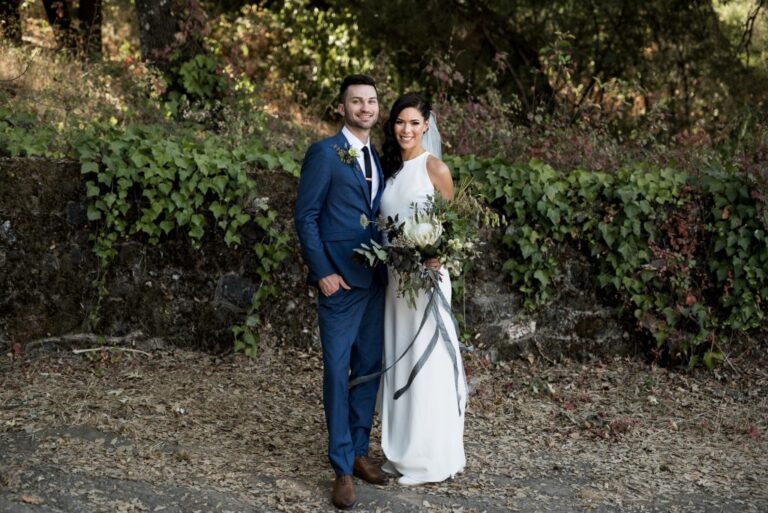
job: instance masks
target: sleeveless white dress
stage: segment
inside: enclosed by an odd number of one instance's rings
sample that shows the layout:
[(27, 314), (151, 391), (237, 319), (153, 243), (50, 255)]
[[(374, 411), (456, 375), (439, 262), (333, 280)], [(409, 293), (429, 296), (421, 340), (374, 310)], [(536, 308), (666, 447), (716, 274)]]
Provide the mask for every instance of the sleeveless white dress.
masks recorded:
[[(381, 397), (382, 447), (388, 461), (384, 468), (389, 471), (395, 470), (412, 482), (440, 482), (462, 471), (465, 465), (463, 438), (466, 395), (466, 380), (459, 350), (458, 335), (448, 313), (441, 308), (441, 315), (459, 363), (458, 399), (453, 363), (444, 341), (440, 340), (407, 391), (395, 400), (394, 393), (405, 385), (414, 366), (430, 341), (436, 327), (435, 321), (430, 317), (410, 351), (391, 369), (383, 375), (380, 389)], [(387, 368), (401, 355), (415, 335), (423, 318), (428, 301), (427, 293), (421, 293), (417, 298), (415, 310), (405, 299), (397, 296), (398, 280), (397, 274), (390, 270), (385, 303), (384, 364)], [(429, 177), (426, 166), (429, 153), (425, 152), (419, 156), (404, 162), (404, 167), (386, 183), (380, 206), (380, 214), (384, 216), (399, 214), (401, 221), (413, 215), (413, 202), (423, 208), (428, 197), (436, 192)], [(451, 282), (447, 269), (441, 268), (440, 288), (450, 304), (451, 298)]]

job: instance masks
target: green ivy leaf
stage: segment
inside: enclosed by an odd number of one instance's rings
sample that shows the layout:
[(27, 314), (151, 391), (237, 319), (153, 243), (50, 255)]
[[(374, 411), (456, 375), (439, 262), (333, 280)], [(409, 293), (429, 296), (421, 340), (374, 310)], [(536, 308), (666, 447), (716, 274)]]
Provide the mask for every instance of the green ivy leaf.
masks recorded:
[(712, 369), (724, 361), (724, 355), (722, 352), (708, 351), (703, 354), (703, 361), (705, 365), (708, 369)]
[(534, 278), (538, 280), (542, 285), (542, 286), (546, 287), (550, 284), (550, 279), (548, 275), (549, 274), (542, 270), (538, 270), (534, 272)]
[(81, 164), (81, 174), (99, 173), (98, 172), (99, 168), (97, 163), (92, 161), (86, 161)]
[(100, 189), (98, 185), (92, 181), (87, 181), (86, 184), (86, 193), (87, 197), (92, 197), (100, 195)]
[(89, 205), (87, 208), (87, 219), (91, 221), (93, 221), (101, 219), (102, 215), (100, 211), (93, 205)]
[[(170, 233), (174, 228), (174, 223), (169, 220), (166, 219), (159, 223), (159, 228), (166, 234)], [(154, 233), (154, 230), (151, 231)]]

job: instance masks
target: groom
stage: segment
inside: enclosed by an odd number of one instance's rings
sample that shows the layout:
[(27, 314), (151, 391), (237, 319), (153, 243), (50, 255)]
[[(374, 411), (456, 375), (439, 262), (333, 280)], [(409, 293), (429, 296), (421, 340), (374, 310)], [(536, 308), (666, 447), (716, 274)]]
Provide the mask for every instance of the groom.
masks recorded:
[(366, 75), (346, 76), (341, 84), (339, 112), (344, 118), (344, 127), (334, 136), (315, 143), (308, 149), (303, 162), (294, 216), (295, 225), (309, 272), (308, 282), (319, 287), (318, 314), (323, 357), (323, 397), (329, 440), (329, 458), (336, 475), (332, 496), (333, 504), (340, 509), (352, 508), (356, 500), (352, 475), (374, 484), (384, 484), (388, 478), (367, 457), (372, 419), (379, 380), (372, 380), (349, 389), (349, 380), (381, 370), (384, 296), (386, 273), (383, 268), (371, 269), (352, 261), (353, 250), (372, 239), (380, 241), (381, 236), (373, 222), (364, 227), (360, 217), (375, 220), (384, 184), (381, 163), (369, 140), (370, 131), (377, 121), (379, 112), (378, 96), (374, 80)]

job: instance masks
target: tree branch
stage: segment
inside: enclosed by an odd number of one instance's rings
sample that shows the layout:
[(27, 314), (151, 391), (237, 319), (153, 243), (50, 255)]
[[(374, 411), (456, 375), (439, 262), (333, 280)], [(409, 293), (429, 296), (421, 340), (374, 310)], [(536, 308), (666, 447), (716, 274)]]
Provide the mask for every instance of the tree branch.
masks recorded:
[(749, 13), (745, 25), (745, 30), (737, 47), (737, 52), (743, 51), (746, 55), (747, 65), (749, 62), (749, 48), (751, 45), (756, 20), (761, 10), (766, 5), (766, 0), (757, 0), (757, 4), (752, 12)]
[(9, 79), (0, 79), (0, 82), (5, 83), (9, 83), (19, 79), (20, 78), (28, 71), (30, 67), (31, 66), (28, 62), (25, 68), (20, 74), (13, 78)]

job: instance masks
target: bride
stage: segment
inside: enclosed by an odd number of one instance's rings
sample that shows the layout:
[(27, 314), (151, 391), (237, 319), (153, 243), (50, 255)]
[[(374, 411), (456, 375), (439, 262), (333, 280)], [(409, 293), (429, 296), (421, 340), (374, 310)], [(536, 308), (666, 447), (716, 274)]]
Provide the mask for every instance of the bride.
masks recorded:
[[(383, 467), (383, 471), (400, 475), (399, 484), (416, 485), (428, 482), (440, 482), (462, 471), (465, 464), (463, 441), (466, 383), (459, 351), (458, 337), (449, 312), (439, 310), (457, 360), (459, 377), (457, 385), (453, 360), (444, 341), (439, 342), (420, 368), (418, 362), (428, 344), (436, 326), (436, 320), (430, 315), (412, 347), (407, 349), (419, 330), (429, 301), (429, 293), (421, 292), (416, 301), (416, 308), (410, 307), (405, 297), (398, 297), (398, 278), (396, 272), (390, 270), (385, 307), (384, 366), (388, 368), (407, 350), (405, 356), (391, 369), (383, 375), (381, 389), (382, 448), (388, 460)], [(409, 93), (398, 98), (392, 107), (385, 129), (382, 163), (386, 184), (381, 201), (380, 214), (385, 217), (398, 215), (401, 220), (412, 216), (415, 208), (424, 209), (429, 197), (437, 193), (449, 200), (453, 199), (454, 189), (450, 171), (445, 163), (440, 160), (440, 142), (430, 104), (418, 94)], [(450, 305), (451, 284), (448, 272), (434, 258), (424, 263), (440, 273), (439, 287)], [(395, 400), (395, 392), (404, 388), (408, 389)], [(409, 377), (413, 380), (408, 388)]]

